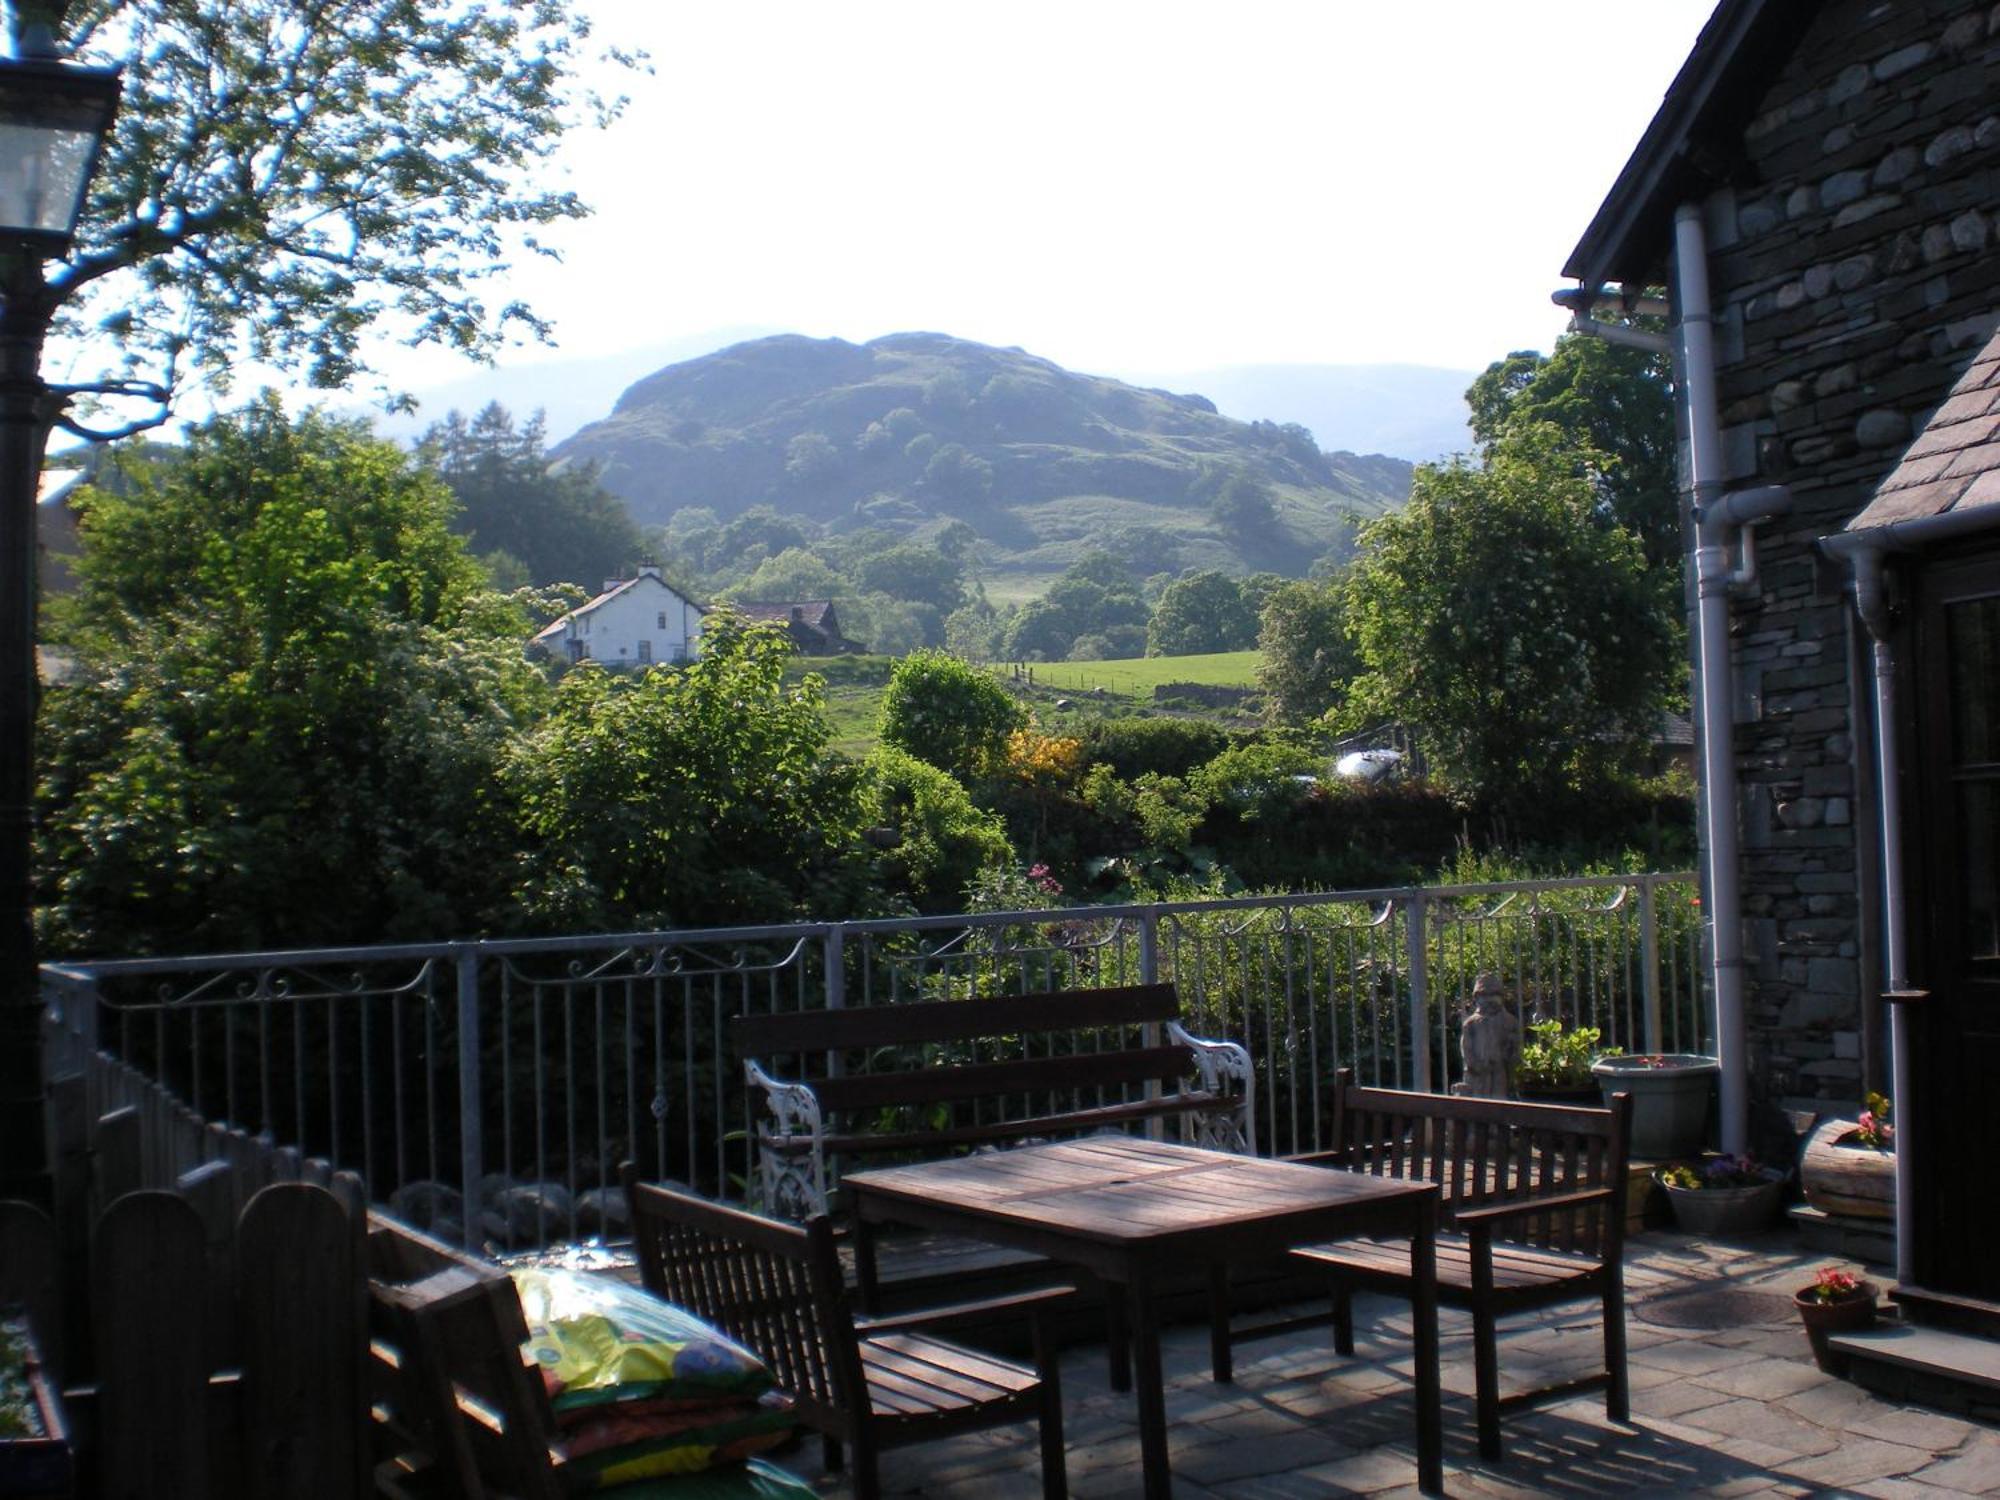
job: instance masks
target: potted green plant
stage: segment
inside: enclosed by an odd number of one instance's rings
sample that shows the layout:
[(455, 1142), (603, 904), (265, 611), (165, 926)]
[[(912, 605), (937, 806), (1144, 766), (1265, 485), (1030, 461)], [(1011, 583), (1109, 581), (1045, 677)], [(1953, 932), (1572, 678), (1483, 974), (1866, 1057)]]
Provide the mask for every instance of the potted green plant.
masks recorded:
[(1632, 1096), (1630, 1154), (1635, 1160), (1658, 1161), (1699, 1155), (1706, 1135), (1710, 1102), (1720, 1068), (1716, 1058), (1690, 1054), (1657, 1054), (1603, 1055), (1591, 1068), (1606, 1101), (1620, 1091)]
[(69, 1495), (74, 1478), (70, 1440), (52, 1383), (47, 1378), (25, 1316), (17, 1307), (0, 1310), (0, 1496), (17, 1497)]
[(1547, 1019), (1528, 1024), (1515, 1074), (1517, 1087), (1522, 1099), (1574, 1103), (1598, 1103), (1599, 1092), (1593, 1080), (1592, 1064), (1599, 1058), (1619, 1056), (1620, 1048), (1600, 1048), (1601, 1030), (1595, 1027), (1579, 1027), (1566, 1031), (1560, 1019)]
[(1869, 1327), (1875, 1322), (1878, 1290), (1874, 1284), (1851, 1272), (1826, 1266), (1817, 1273), (1813, 1283), (1794, 1294), (1794, 1302), (1801, 1315), (1817, 1365), (1830, 1373), (1840, 1373), (1841, 1362), (1832, 1355), (1828, 1342), (1830, 1335)]
[(1751, 1156), (1719, 1155), (1696, 1165), (1678, 1164), (1660, 1168), (1654, 1176), (1668, 1196), (1680, 1227), (1693, 1234), (1725, 1235), (1767, 1228), (1775, 1215), (1784, 1186), (1784, 1173), (1759, 1164)]

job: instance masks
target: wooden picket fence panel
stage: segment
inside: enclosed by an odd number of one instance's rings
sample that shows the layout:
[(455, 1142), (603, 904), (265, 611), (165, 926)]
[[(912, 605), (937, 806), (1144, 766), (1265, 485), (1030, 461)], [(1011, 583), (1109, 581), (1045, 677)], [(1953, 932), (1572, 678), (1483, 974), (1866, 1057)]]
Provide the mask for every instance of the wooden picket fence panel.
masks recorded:
[(63, 1391), (83, 1479), (80, 1492), (110, 1500), (166, 1500), (226, 1494), (253, 1500), (355, 1500), (371, 1492), (364, 1378), (367, 1358), (366, 1199), (359, 1178), (194, 1116), (148, 1082), (113, 1064), (56, 1080), (51, 1086), (56, 1178), (54, 1213), (21, 1203), (0, 1203), (0, 1303), (23, 1303)]

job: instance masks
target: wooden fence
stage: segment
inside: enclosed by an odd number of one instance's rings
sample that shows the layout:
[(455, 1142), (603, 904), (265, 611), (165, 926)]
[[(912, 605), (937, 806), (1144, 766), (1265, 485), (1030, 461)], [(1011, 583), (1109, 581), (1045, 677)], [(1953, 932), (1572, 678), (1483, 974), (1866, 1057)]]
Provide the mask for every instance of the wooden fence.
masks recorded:
[(366, 1362), (365, 1194), (359, 1178), (195, 1116), (148, 1080), (99, 1053), (64, 1059), (82, 1067), (51, 1084), (55, 1178), (53, 1214), (23, 1203), (0, 1203), (0, 1303), (22, 1303), (60, 1385), (81, 1471), (78, 1492), (111, 1500), (169, 1500), (212, 1495), (350, 1500), (369, 1493)]

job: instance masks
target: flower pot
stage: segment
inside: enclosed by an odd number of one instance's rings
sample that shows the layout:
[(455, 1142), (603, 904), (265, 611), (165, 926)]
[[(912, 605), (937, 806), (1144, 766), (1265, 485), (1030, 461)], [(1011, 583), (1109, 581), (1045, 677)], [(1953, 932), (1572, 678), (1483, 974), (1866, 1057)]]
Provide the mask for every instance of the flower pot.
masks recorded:
[(1847, 1297), (1827, 1302), (1818, 1301), (1811, 1287), (1795, 1293), (1794, 1302), (1802, 1318), (1816, 1362), (1822, 1370), (1835, 1374), (1842, 1374), (1845, 1362), (1830, 1353), (1828, 1342), (1830, 1335), (1849, 1332), (1872, 1326), (1876, 1318), (1877, 1288), (1872, 1282), (1863, 1282), (1859, 1290)]
[(1895, 1177), (1895, 1153), (1861, 1145), (1855, 1138), (1859, 1128), (1853, 1121), (1829, 1120), (1818, 1127), (1808, 1141), (1800, 1162), (1801, 1185), (1807, 1202), (1824, 1213), (1866, 1218), (1889, 1219), (1894, 1217)]
[(1772, 1223), (1780, 1204), (1784, 1183), (1783, 1175), (1766, 1168), (1764, 1182), (1735, 1187), (1682, 1188), (1661, 1182), (1672, 1206), (1677, 1223), (1686, 1233), (1721, 1236), (1762, 1230)]
[(1636, 1160), (1658, 1160), (1699, 1155), (1706, 1133), (1710, 1100), (1720, 1066), (1714, 1058), (1681, 1053), (1602, 1058), (1591, 1067), (1606, 1102), (1617, 1092), (1626, 1092), (1632, 1097), (1632, 1129), (1628, 1152)]

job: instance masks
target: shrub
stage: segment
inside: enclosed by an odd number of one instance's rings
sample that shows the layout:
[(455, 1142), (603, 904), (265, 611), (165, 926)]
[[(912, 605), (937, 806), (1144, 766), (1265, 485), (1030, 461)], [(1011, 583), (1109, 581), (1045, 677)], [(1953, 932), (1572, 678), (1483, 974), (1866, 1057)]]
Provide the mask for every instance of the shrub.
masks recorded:
[(1015, 854), (999, 817), (976, 808), (964, 787), (949, 775), (894, 747), (882, 746), (868, 757), (870, 811), (879, 824), (895, 829), (900, 841), (884, 851), (877, 863), (883, 883), (892, 893), (905, 896), (922, 912), (960, 910), (967, 888), (986, 871), (1011, 867)]
[(1217, 726), (1203, 721), (1161, 718), (1098, 721), (1083, 736), (1086, 760), (1108, 764), (1121, 779), (1130, 781), (1145, 773), (1185, 778), (1228, 748), (1229, 736)]

